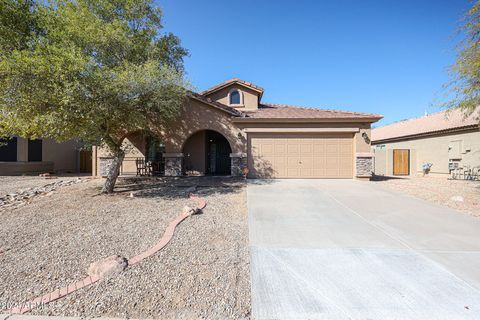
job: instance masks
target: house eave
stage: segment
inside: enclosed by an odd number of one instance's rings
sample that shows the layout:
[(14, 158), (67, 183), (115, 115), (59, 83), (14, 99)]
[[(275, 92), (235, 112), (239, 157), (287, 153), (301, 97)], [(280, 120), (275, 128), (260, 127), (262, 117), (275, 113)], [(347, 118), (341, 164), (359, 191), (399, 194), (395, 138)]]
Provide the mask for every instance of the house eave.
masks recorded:
[(237, 123), (371, 123), (375, 122), (379, 120), (379, 118), (367, 118), (369, 117), (363, 118), (261, 118), (239, 117), (232, 118), (232, 122)]
[(370, 144), (375, 145), (403, 141), (419, 139), (448, 134), (455, 133), (462, 133), (479, 131), (480, 127), (477, 123), (473, 125), (446, 129), (422, 133), (407, 135), (389, 138), (384, 139), (372, 140)]

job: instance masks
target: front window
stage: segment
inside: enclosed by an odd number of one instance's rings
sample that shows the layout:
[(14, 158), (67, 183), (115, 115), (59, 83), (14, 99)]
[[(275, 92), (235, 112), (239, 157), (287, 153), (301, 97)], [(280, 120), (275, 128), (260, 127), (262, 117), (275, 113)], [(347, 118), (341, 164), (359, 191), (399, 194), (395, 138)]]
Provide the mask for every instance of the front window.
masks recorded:
[(162, 155), (165, 151), (165, 147), (163, 143), (158, 139), (155, 137), (151, 136), (147, 136), (146, 143), (146, 161), (159, 161), (162, 159)]
[(6, 161), (7, 162), (16, 162), (17, 160), (17, 139), (18, 138), (15, 137), (8, 139), (0, 139), (0, 162)]
[(237, 105), (241, 104), (241, 99), (240, 92), (238, 90), (234, 90), (230, 92), (230, 102), (229, 100), (230, 105)]

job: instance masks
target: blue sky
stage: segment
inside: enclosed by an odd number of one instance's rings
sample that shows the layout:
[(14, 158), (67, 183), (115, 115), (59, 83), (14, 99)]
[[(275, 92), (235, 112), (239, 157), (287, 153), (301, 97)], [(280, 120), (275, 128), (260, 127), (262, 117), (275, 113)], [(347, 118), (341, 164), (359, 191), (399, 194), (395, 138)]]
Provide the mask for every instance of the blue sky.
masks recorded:
[(181, 38), (184, 46), (191, 51), (185, 62), (189, 80), (200, 91), (232, 77), (238, 77), (264, 87), (265, 91), (262, 101), (266, 102), (376, 113), (382, 113), (385, 117), (377, 126), (412, 117), (437, 111), (446, 91), (441, 86), (448, 82), (447, 67), (454, 62), (457, 44), (460, 38), (458, 31), (464, 13), (472, 3), (467, 0), (403, 1), (378, 0), (260, 1), (206, 1), (163, 0), (156, 2), (163, 8), (165, 30), (173, 32)]

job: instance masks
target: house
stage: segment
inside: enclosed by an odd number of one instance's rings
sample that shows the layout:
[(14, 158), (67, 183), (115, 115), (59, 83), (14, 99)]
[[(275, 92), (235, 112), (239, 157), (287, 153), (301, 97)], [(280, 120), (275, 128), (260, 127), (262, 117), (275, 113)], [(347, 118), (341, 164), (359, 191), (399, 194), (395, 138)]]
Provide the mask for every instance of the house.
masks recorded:
[[(184, 174), (241, 175), (248, 167), (248, 177), (255, 178), (350, 178), (369, 179), (373, 168), (373, 157), (370, 144), (370, 125), (383, 117), (375, 114), (261, 103), (264, 89), (252, 83), (240, 79), (234, 78), (214, 86), (200, 93), (191, 93), (181, 112), (179, 120), (167, 130), (161, 129), (151, 135), (139, 132), (127, 135), (125, 141), (128, 151), (122, 165), (121, 174), (136, 174), (140, 158), (155, 163), (154, 170), (167, 176), (179, 176)], [(93, 175), (104, 176), (112, 158), (102, 148), (94, 148), (93, 153)]]
[(0, 141), (0, 175), (11, 175), (28, 174), (52, 172), (78, 172), (82, 169), (83, 171), (87, 172), (91, 162), (83, 161), (85, 167), (80, 168), (80, 160), (81, 155), (79, 150), (82, 145), (78, 142), (74, 141), (70, 141), (59, 143), (51, 139), (41, 139), (31, 140), (18, 137), (12, 137), (12, 138)]
[(479, 121), (480, 109), (477, 109), (473, 114), (466, 118), (460, 110), (444, 111), (414, 119), (407, 120), (376, 128), (372, 130), (372, 144), (375, 155), (375, 165), (374, 172), (378, 175), (414, 175), (422, 173), (422, 165), (428, 163), (432, 164), (430, 174), (447, 175), (455, 168), (469, 168), (480, 167), (480, 136)]

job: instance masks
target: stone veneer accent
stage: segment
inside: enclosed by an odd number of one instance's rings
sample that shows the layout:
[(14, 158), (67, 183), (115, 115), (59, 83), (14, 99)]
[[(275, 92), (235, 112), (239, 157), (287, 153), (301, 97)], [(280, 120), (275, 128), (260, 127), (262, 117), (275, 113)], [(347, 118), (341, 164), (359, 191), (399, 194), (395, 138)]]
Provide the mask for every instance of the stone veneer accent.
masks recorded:
[(232, 153), (230, 154), (231, 162), (231, 175), (234, 176), (241, 176), (244, 174), (243, 171), (244, 168), (247, 168), (247, 158), (246, 154), (242, 153)]
[(181, 153), (164, 153), (163, 156), (165, 159), (165, 176), (181, 176), (182, 174), (183, 154)]
[(364, 153), (366, 154), (357, 154), (356, 157), (356, 176), (359, 177), (370, 177), (372, 176), (373, 168), (373, 155), (368, 153)]
[(105, 177), (107, 176), (109, 167), (112, 163), (113, 161), (113, 157), (100, 157), (99, 162), (99, 170), (100, 176)]

